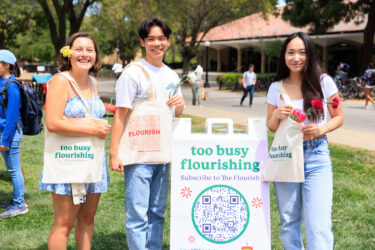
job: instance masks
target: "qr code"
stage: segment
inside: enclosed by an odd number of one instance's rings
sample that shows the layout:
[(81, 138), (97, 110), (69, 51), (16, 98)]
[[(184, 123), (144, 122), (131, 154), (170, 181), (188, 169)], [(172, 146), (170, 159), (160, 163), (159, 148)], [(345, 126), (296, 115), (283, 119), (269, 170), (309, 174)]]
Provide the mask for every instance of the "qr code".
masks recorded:
[(212, 242), (219, 243), (226, 243), (236, 240), (245, 230), (249, 221), (249, 208), (247, 203), (243, 196), (235, 189), (231, 187), (222, 185), (217, 185), (208, 188), (198, 195), (193, 206), (193, 224), (200, 235), (204, 238)]

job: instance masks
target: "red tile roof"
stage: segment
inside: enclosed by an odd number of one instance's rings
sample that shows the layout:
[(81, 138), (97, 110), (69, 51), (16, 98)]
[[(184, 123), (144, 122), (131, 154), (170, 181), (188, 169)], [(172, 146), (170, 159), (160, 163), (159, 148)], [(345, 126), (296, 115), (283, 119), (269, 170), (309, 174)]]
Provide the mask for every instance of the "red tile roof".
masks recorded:
[[(210, 29), (202, 41), (223, 41), (234, 40), (255, 39), (259, 38), (282, 37), (290, 35), (291, 33), (299, 31), (308, 32), (308, 26), (304, 27), (294, 27), (289, 22), (282, 19), (281, 14), (276, 16), (269, 14), (266, 21), (262, 13), (256, 13)], [(356, 24), (354, 20), (345, 24), (344, 20), (327, 31), (326, 34), (333, 33), (343, 33), (360, 32), (364, 30), (366, 24), (366, 20), (360, 24)], [(284, 7), (278, 7), (280, 14)]]

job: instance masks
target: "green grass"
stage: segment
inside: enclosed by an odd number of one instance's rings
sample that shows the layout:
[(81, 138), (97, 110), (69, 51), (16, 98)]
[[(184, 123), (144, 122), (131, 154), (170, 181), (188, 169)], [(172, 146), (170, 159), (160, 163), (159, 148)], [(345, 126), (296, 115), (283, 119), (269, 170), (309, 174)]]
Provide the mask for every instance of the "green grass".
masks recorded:
[[(333, 230), (335, 237), (335, 249), (375, 249), (375, 152), (366, 151), (338, 145), (330, 145), (334, 176), (334, 200), (332, 216), (333, 220)], [(26, 178), (26, 200), (30, 209), (29, 213), (12, 218), (0, 219), (0, 249), (47, 249), (47, 240), (53, 221), (53, 214), (51, 196), (49, 192), (37, 190), (43, 162), (43, 134), (36, 136), (25, 136), (21, 144), (21, 154)], [(124, 225), (124, 182), (122, 174), (110, 172), (111, 184), (107, 193), (102, 194), (95, 221), (95, 230), (93, 242), (93, 249), (127, 249)], [(279, 222), (275, 198), (272, 185), (270, 185), (271, 205), (272, 249), (283, 249), (278, 238)], [(2, 157), (0, 157), (0, 204), (11, 198), (12, 188), (10, 177), (6, 170)], [(164, 232), (163, 249), (169, 249), (169, 226), (170, 202), (168, 197), (168, 202)], [(193, 116), (192, 123), (193, 132), (203, 132), (205, 120)], [(68, 249), (75, 249), (75, 241), (72, 233), (68, 245)], [(236, 128), (244, 130), (245, 126), (235, 126)], [(273, 135), (269, 134), (269, 141), (271, 142)], [(107, 149), (109, 144), (107, 140)]]

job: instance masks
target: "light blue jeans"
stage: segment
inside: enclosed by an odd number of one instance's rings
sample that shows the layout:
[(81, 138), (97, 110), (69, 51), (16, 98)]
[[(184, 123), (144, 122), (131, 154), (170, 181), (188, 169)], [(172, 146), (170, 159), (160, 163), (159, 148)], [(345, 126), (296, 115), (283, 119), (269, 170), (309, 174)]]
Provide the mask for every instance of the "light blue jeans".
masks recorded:
[(303, 183), (274, 183), (276, 198), (280, 217), (281, 229), (279, 235), (285, 250), (296, 250), (304, 249), (301, 226), (303, 216), (304, 216), (307, 250), (329, 250), (333, 249), (333, 234), (331, 230), (331, 212), (333, 192), (333, 186), (332, 167), (327, 139), (326, 137), (310, 140), (303, 141), (305, 182)]
[(24, 182), (24, 178), (22, 173), (19, 152), (19, 145), (22, 139), (23, 135), (22, 129), (16, 129), (15, 134), (9, 148), (9, 151), (1, 152), (5, 162), (7, 169), (10, 174), (13, 186), (13, 206), (23, 207), (25, 203), (24, 199), (25, 187)]
[(166, 202), (169, 184), (169, 163), (165, 164), (140, 164), (124, 166), (125, 171), (125, 186), (126, 190), (125, 207), (126, 218), (125, 223), (128, 246), (130, 250), (157, 250), (162, 249), (164, 218), (164, 214), (166, 207)]

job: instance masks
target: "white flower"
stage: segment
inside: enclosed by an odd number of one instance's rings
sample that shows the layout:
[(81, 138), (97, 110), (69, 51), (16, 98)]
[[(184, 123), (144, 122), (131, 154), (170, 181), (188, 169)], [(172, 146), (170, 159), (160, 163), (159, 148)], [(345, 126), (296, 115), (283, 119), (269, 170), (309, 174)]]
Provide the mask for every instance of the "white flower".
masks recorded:
[(202, 74), (203, 76), (203, 68), (199, 65), (198, 65), (194, 72), (196, 75), (200, 77)]
[(114, 73), (118, 74), (116, 73), (121, 73), (123, 69), (122, 64), (118, 63), (115, 63), (112, 68), (112, 69), (114, 72)]
[(195, 72), (190, 72), (192, 73), (189, 73), (187, 77), (188, 79), (189, 80), (194, 81), (196, 77), (196, 76)]

